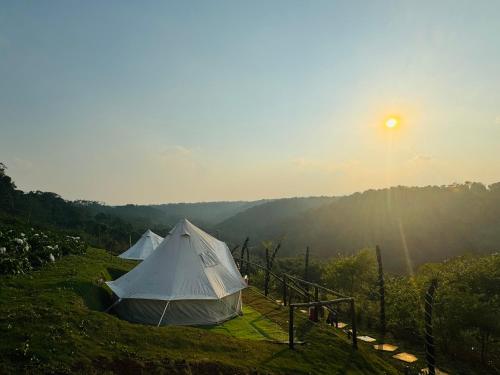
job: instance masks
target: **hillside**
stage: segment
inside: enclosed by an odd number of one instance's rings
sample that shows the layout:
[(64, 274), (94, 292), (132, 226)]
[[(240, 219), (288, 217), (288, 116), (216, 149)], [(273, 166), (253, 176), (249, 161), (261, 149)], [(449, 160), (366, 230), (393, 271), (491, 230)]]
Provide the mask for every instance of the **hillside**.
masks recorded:
[[(363, 248), (379, 244), (388, 255), (386, 261), (390, 269), (398, 271), (408, 271), (407, 265), (415, 266), (430, 261), (438, 261), (468, 252), (482, 253), (500, 250), (500, 183), (487, 187), (478, 183), (469, 183), (461, 185), (418, 187), (397, 187), (379, 190), (371, 190), (336, 199), (317, 208), (304, 209), (291, 202), (275, 201), (250, 209), (227, 220), (217, 227), (223, 237), (230, 240), (240, 242), (248, 235), (254, 244), (260, 244), (261, 240), (284, 238), (283, 247), (279, 254), (286, 255), (302, 254), (306, 246), (311, 246), (313, 256), (327, 258), (339, 253), (351, 253)], [(286, 208), (281, 207), (286, 202)]]
[(116, 216), (133, 224), (138, 224), (142, 225), (147, 224), (152, 227), (155, 226), (174, 226), (181, 218), (187, 218), (197, 223), (202, 226), (209, 227), (213, 226), (245, 210), (266, 202), (265, 200), (248, 202), (244, 201), (226, 202), (173, 203), (154, 205), (137, 205), (109, 206), (93, 202), (89, 207), (93, 214), (105, 213)]
[(306, 197), (302, 198), (289, 198), (273, 200), (250, 208), (227, 219), (215, 227), (225, 239), (234, 242), (239, 242), (248, 235), (253, 239), (274, 239), (286, 234), (288, 231), (284, 229), (289, 223), (311, 211), (334, 202), (338, 198), (332, 197)]
[[(0, 276), (0, 367), (3, 373), (110, 373), (183, 373), (215, 374), (279, 373), (307, 374), (313, 370), (317, 373), (380, 374), (396, 374), (396, 370), (368, 349), (362, 348), (356, 352), (352, 350), (347, 340), (320, 326), (314, 327), (309, 334), (310, 345), (300, 346), (293, 352), (281, 344), (247, 339), (240, 339), (201, 328), (189, 327), (155, 327), (129, 323), (103, 311), (110, 303), (109, 291), (102, 285), (104, 280), (115, 278), (132, 267), (133, 263), (116, 258), (102, 250), (90, 249), (87, 255), (81, 256), (71, 255), (30, 274), (16, 277)], [(273, 315), (276, 323), (286, 326), (286, 310), (277, 311), (278, 306), (247, 290), (243, 302), (262, 314)]]
[(98, 202), (81, 200), (75, 201), (66, 200), (55, 193), (38, 191), (24, 192), (17, 189), (15, 183), (7, 173), (5, 165), (0, 162), (0, 222), (19, 224), (27, 226), (37, 226), (42, 228), (62, 230), (72, 234), (80, 235), (93, 245), (99, 247), (104, 247), (115, 253), (121, 252), (129, 246), (130, 241), (135, 242), (146, 229), (151, 229), (161, 235), (165, 235), (181, 218), (188, 218), (202, 227), (209, 228), (229, 217), (233, 216), (246, 209), (265, 202), (264, 200), (251, 202), (226, 202), (188, 203), (153, 205), (139, 205), (109, 206)]
[(394, 187), (389, 189), (371, 190), (342, 197), (316, 197), (236, 202), (185, 203), (146, 206), (136, 205), (108, 206), (95, 202), (65, 200), (56, 194), (38, 191), (25, 193), (17, 189), (11, 179), (5, 172), (5, 168), (0, 162), (0, 221), (52, 228), (80, 235), (93, 246), (106, 248), (114, 253), (122, 252), (148, 228), (163, 236), (180, 219), (185, 217), (231, 244), (240, 244), (249, 235), (252, 246), (260, 247), (261, 241), (284, 239), (279, 256), (291, 256), (303, 254), (306, 246), (310, 246), (312, 257), (329, 258), (339, 253), (350, 254), (362, 248), (379, 245), (385, 250), (387, 269), (403, 273), (425, 262), (439, 261), (469, 252), (486, 253), (500, 250), (500, 182), (487, 187), (480, 183), (456, 184), (445, 186), (411, 187)]

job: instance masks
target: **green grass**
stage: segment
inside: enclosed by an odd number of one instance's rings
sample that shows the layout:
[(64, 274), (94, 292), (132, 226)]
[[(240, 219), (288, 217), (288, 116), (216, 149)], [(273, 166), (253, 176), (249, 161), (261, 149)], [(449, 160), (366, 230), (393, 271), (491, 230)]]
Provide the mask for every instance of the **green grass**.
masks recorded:
[(288, 340), (288, 333), (283, 330), (280, 326), (256, 310), (244, 304), (243, 309), (243, 315), (230, 320), (220, 325), (207, 327), (203, 327), (213, 332), (226, 334), (236, 338), (254, 340), (262, 340), (280, 342), (284, 342)]
[(256, 340), (257, 334), (249, 329), (249, 325), (263, 336), (278, 326), (286, 331), (287, 312), (251, 289), (245, 291), (243, 301), (250, 309), (247, 317), (228, 322), (221, 328), (206, 329), (191, 327), (156, 327), (129, 323), (103, 311), (110, 303), (110, 294), (102, 281), (112, 279), (129, 270), (135, 264), (112, 256), (102, 250), (90, 249), (86, 256), (68, 256), (31, 274), (17, 277), (0, 276), (0, 373), (10, 374), (29, 373), (115, 373), (146, 374), (177, 373), (219, 374), (274, 373), (306, 374), (311, 373), (338, 374), (397, 374), (396, 370), (372, 351), (365, 349), (354, 351), (347, 340), (320, 326), (307, 327), (307, 343), (292, 351), (285, 345), (263, 340)]

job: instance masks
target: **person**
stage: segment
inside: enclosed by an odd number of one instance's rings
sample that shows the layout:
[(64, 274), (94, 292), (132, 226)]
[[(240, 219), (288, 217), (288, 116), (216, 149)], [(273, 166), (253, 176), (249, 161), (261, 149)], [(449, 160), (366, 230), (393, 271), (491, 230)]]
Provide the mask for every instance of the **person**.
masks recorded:
[(329, 309), (329, 312), (326, 323), (329, 324), (333, 326), (334, 323), (335, 325), (335, 327), (338, 328), (338, 315), (336, 310), (334, 309)]

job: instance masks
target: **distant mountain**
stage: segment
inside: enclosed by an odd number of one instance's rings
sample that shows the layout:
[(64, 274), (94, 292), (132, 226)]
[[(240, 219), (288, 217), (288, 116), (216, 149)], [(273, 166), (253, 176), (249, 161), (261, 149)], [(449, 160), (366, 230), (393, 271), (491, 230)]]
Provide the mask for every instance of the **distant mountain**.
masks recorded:
[(491, 252), (500, 250), (500, 183), (485, 186), (480, 183), (468, 183), (443, 186), (413, 187), (394, 187), (389, 189), (371, 190), (342, 197), (317, 197), (264, 200), (249, 202), (220, 202), (168, 204), (147, 206), (141, 205), (110, 206), (88, 201), (67, 201), (54, 193), (37, 191), (25, 193), (17, 189), (13, 181), (5, 172), (5, 166), (0, 162), (0, 222), (13, 222), (59, 229), (83, 234), (94, 246), (105, 247), (115, 252), (122, 251), (149, 227), (163, 236), (180, 219), (185, 217), (231, 244), (240, 243), (249, 235), (252, 244), (260, 246), (262, 241), (284, 239), (279, 256), (303, 254), (306, 246), (310, 246), (312, 256), (327, 258), (339, 253), (351, 253), (365, 247), (381, 246), (386, 264), (389, 269), (408, 272), (411, 268), (424, 262), (439, 261), (468, 252)]
[(332, 203), (339, 198), (331, 197), (304, 197), (302, 198), (288, 198), (272, 200), (262, 204), (251, 207), (229, 218), (222, 222), (214, 228), (223, 238), (231, 242), (240, 242), (247, 236), (259, 240), (280, 238), (284, 235), (289, 235), (289, 224), (295, 220), (305, 215), (310, 211)]
[(110, 206), (94, 201), (67, 201), (55, 193), (36, 191), (26, 193), (17, 189), (13, 180), (6, 173), (6, 166), (0, 162), (0, 223), (17, 223), (28, 226), (34, 225), (46, 228), (64, 230), (83, 235), (93, 246), (104, 247), (114, 252), (120, 252), (124, 250), (139, 238), (145, 230), (149, 228), (161, 235), (165, 235), (172, 226), (185, 217), (208, 230), (220, 222), (247, 209), (266, 202), (265, 200), (250, 202), (212, 202), (153, 205), (138, 205)]
[(116, 216), (133, 224), (148, 225), (151, 227), (158, 226), (174, 226), (181, 218), (186, 218), (194, 222), (200, 226), (211, 228), (228, 218), (233, 216), (245, 210), (261, 204), (267, 202), (266, 200), (247, 202), (243, 201), (231, 202), (211, 202), (189, 203), (178, 203), (154, 205), (134, 205), (130, 204), (121, 206), (109, 206), (100, 204), (94, 202), (88, 206), (94, 214), (103, 213)]
[(183, 218), (187, 218), (198, 223), (203, 226), (212, 227), (235, 215), (259, 205), (269, 202), (269, 200), (260, 200), (256, 201), (215, 202), (185, 203), (174, 203), (150, 206), (160, 210), (163, 212), (167, 221), (174, 224)]
[(325, 259), (338, 253), (351, 253), (365, 247), (381, 246), (387, 266), (392, 270), (406, 272), (412, 267), (425, 262), (442, 260), (468, 252), (490, 252), (500, 250), (500, 182), (486, 187), (478, 182), (446, 186), (412, 187), (397, 187), (379, 190), (372, 190), (338, 198), (326, 198), (322, 201), (315, 198), (301, 198), (289, 200), (276, 200), (245, 211), (221, 223), (217, 228), (226, 240), (241, 242), (248, 234), (252, 243), (257, 244), (264, 240), (284, 238), (281, 255), (291, 255), (302, 254), (306, 246), (310, 246), (312, 255)]

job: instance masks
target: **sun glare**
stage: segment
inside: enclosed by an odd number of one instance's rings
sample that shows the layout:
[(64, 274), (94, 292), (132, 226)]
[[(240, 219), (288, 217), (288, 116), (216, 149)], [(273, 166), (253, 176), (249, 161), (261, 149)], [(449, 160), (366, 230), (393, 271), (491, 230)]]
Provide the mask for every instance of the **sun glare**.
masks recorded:
[(387, 128), (395, 128), (398, 124), (398, 120), (395, 118), (391, 117), (386, 120), (385, 124)]

